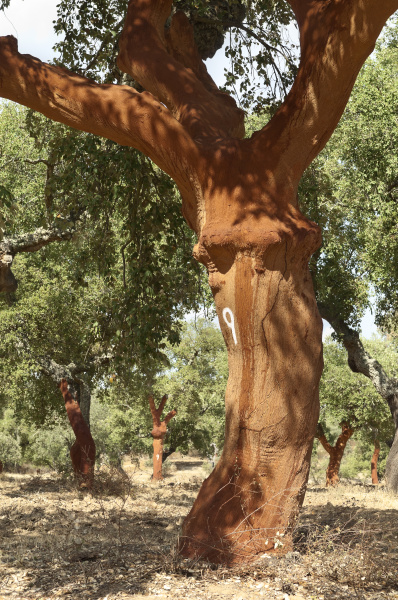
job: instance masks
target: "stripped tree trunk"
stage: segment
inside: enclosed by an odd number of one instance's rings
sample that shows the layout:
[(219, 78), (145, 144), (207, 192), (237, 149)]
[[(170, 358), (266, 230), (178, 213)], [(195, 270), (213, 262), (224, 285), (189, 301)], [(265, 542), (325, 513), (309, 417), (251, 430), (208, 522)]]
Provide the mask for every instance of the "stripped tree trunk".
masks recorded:
[(378, 461), (380, 452), (380, 444), (379, 440), (376, 439), (374, 442), (374, 450), (371, 461), (371, 470), (372, 484), (373, 484), (377, 485), (379, 482), (377, 470)]
[[(280, 547), (285, 552), (291, 547), (289, 524), (294, 522), (303, 498), (308, 476), (313, 439), (318, 417), (318, 383), (322, 368), (321, 321), (318, 315), (307, 265), (309, 256), (320, 240), (316, 226), (299, 220), (299, 215), (295, 214), (298, 229), (290, 234), (281, 231), (277, 235), (277, 219), (271, 223), (260, 250), (252, 249), (251, 253), (240, 252), (234, 257), (232, 248), (224, 242), (209, 244), (213, 261), (202, 249), (201, 259), (206, 261), (221, 327), (227, 345), (229, 357), (229, 376), (226, 394), (226, 424), (225, 443), (221, 457), (208, 479), (204, 483), (184, 525), (183, 534), (184, 554), (205, 554), (212, 561), (244, 560), (251, 556)], [(254, 222), (246, 234), (248, 240), (257, 233)], [(278, 532), (283, 534), (283, 541), (279, 540)]]
[(177, 414), (177, 410), (173, 410), (168, 413), (163, 422), (160, 419), (168, 397), (166, 394), (162, 399), (158, 408), (156, 409), (153, 397), (148, 398), (153, 422), (153, 429), (151, 433), (153, 440), (153, 472), (152, 479), (155, 481), (159, 481), (163, 479), (162, 471), (163, 453), (164, 438), (165, 438), (167, 431), (167, 425), (172, 418)]
[(91, 486), (94, 475), (95, 449), (95, 444), (90, 432), (90, 417), (91, 395), (90, 388), (86, 381), (86, 377), (82, 378), (82, 374), (93, 373), (96, 366), (108, 364), (112, 357), (109, 355), (93, 356), (86, 364), (79, 364), (71, 363), (67, 365), (61, 365), (46, 356), (37, 358), (41, 371), (48, 376), (61, 388), (69, 420), (76, 437), (76, 441), (73, 445), (70, 452), (73, 466), (76, 475), (83, 479), (84, 485)]
[(354, 431), (346, 421), (341, 423), (342, 432), (337, 439), (335, 446), (333, 446), (328, 442), (321, 424), (318, 424), (316, 436), (330, 457), (328, 467), (326, 473), (326, 486), (336, 486), (339, 482), (339, 471), (341, 463), (347, 443), (351, 436), (353, 435)]
[(64, 398), (66, 411), (76, 439), (70, 450), (70, 454), (75, 474), (81, 481), (81, 484), (90, 488), (93, 482), (96, 447), (89, 428), (83, 417), (78, 401), (73, 397), (66, 379), (62, 379), (59, 385), (62, 394)]

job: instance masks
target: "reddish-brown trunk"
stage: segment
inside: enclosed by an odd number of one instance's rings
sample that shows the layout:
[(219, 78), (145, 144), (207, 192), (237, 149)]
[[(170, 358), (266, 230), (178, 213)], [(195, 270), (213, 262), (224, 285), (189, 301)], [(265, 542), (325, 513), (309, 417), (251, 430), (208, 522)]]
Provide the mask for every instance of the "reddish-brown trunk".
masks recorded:
[(82, 480), (82, 484), (88, 487), (92, 486), (94, 471), (96, 448), (89, 428), (84, 419), (78, 403), (73, 397), (69, 390), (67, 381), (62, 379), (59, 386), (62, 394), (64, 398), (66, 411), (76, 439), (70, 450), (70, 454), (75, 475)]
[(341, 424), (342, 432), (339, 436), (334, 447), (328, 442), (321, 425), (318, 425), (316, 437), (318, 438), (322, 445), (329, 455), (329, 463), (326, 472), (326, 486), (333, 486), (339, 484), (339, 471), (341, 463), (347, 443), (351, 436), (353, 435), (354, 431), (346, 421)]
[(379, 484), (379, 482), (377, 470), (378, 461), (380, 452), (380, 444), (379, 440), (376, 439), (374, 442), (374, 452), (372, 456), (371, 463), (371, 472), (372, 484), (376, 484), (375, 485)]
[(163, 453), (164, 438), (153, 438), (153, 474), (152, 479), (158, 481), (163, 479), (162, 471)]
[(173, 410), (168, 413), (162, 422), (160, 418), (168, 397), (166, 394), (162, 399), (160, 404), (157, 410), (152, 396), (149, 398), (149, 402), (153, 421), (153, 429), (151, 433), (153, 440), (153, 472), (152, 479), (155, 481), (159, 481), (163, 479), (162, 471), (163, 453), (164, 438), (165, 438), (167, 431), (167, 423), (177, 414), (177, 410)]
[[(183, 527), (182, 552), (185, 556), (205, 555), (210, 561), (231, 563), (248, 560), (267, 551), (287, 551), (291, 546), (291, 532), (303, 499), (308, 476), (313, 439), (319, 412), (318, 385), (322, 367), (321, 320), (318, 314), (307, 263), (309, 255), (319, 243), (318, 229), (292, 210), (290, 214), (290, 230), (275, 217), (271, 219), (261, 213), (247, 223), (244, 241), (232, 228), (219, 237), (204, 233), (195, 255), (207, 265), (221, 328), (227, 345), (229, 358), (229, 376), (226, 394), (226, 427), (224, 448), (218, 464), (203, 485)], [(220, 232), (228, 223), (224, 213), (211, 228)], [(247, 246), (239, 252), (233, 255), (237, 246)], [(257, 193), (253, 188), (253, 202)], [(235, 169), (229, 169), (230, 178)]]

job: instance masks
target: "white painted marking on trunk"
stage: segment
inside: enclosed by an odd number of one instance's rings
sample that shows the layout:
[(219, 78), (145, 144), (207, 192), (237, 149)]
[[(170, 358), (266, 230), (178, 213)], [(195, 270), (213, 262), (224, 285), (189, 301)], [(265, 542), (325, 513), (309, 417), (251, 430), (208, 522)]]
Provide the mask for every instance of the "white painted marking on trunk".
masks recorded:
[(157, 460), (159, 460), (159, 454), (157, 454), (156, 457)]
[[(224, 308), (222, 313), (224, 320), (229, 328), (231, 329), (235, 345), (237, 345), (237, 339), (234, 322), (234, 316), (230, 308)], [(230, 318), (231, 319), (227, 319), (227, 314)]]

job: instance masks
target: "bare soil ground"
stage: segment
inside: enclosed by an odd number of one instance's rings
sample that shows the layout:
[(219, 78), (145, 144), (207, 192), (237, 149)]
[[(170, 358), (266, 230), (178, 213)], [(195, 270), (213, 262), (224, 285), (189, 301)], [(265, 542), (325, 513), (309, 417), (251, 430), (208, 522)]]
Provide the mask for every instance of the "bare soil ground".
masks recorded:
[(42, 600), (46, 599), (95, 600), (211, 599), (252, 600), (367, 600), (398, 599), (398, 498), (390, 495), (381, 487), (349, 484), (330, 491), (315, 485), (309, 489), (295, 536), (295, 550), (282, 558), (264, 557), (250, 566), (231, 569), (179, 559), (174, 549), (182, 520), (189, 510), (205, 475), (201, 460), (178, 460), (173, 472), (160, 484), (150, 483), (150, 470), (127, 465), (128, 479), (117, 472), (104, 471), (99, 474), (93, 494), (80, 491), (74, 483), (52, 474), (30, 475), (4, 474), (0, 475), (0, 600)]

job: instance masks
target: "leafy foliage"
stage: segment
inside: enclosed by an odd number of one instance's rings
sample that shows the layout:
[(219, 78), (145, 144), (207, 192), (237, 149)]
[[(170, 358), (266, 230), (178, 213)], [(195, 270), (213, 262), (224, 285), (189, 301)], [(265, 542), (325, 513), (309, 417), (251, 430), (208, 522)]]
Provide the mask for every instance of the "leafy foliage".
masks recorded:
[[(387, 444), (394, 438), (394, 425), (387, 403), (376, 391), (370, 381), (359, 374), (353, 373), (347, 365), (346, 352), (337, 342), (328, 339), (324, 345), (324, 352), (325, 366), (320, 385), (321, 421), (327, 434), (328, 441), (333, 445), (340, 432), (338, 424), (347, 420), (355, 430), (354, 438), (359, 444), (356, 454), (358, 455), (354, 462), (361, 463), (361, 456), (370, 452), (373, 448), (374, 441), (379, 440), (382, 444), (382, 459), (387, 453)], [(392, 341), (377, 339), (363, 341), (367, 350), (377, 359), (392, 376), (396, 376), (398, 371), (398, 353)]]
[(300, 185), (300, 198), (303, 211), (321, 226), (323, 233), (323, 246), (310, 262), (318, 301), (332, 307), (345, 322), (356, 328), (365, 309), (376, 294), (376, 321), (388, 331), (395, 327), (398, 250), (396, 231), (398, 198), (398, 166), (396, 149), (398, 144), (397, 59), (396, 23), (392, 21), (376, 51), (368, 60), (360, 73), (340, 123), (325, 149), (307, 170)]
[(191, 444), (203, 453), (212, 454), (212, 444), (221, 449), (224, 442), (225, 407), (224, 402), (225, 391), (228, 375), (227, 353), (221, 332), (211, 324), (203, 320), (199, 320), (195, 323), (188, 323), (184, 325), (181, 343), (177, 346), (167, 348), (170, 368), (158, 377), (155, 387), (159, 394), (167, 393), (170, 399), (168, 403), (169, 407), (177, 410), (177, 415), (168, 426), (169, 431), (168, 444), (186, 452)]
[[(211, 57), (223, 44), (225, 33), (229, 30), (229, 37), (224, 51), (230, 62), (230, 67), (225, 70), (226, 89), (235, 95), (243, 108), (259, 112), (274, 105), (287, 93), (296, 71), (297, 47), (290, 39), (290, 30), (294, 21), (293, 14), (287, 3), (282, 0), (250, 0), (229, 2), (225, 0), (183, 0), (175, 3), (173, 10), (182, 9), (188, 16), (194, 28), (197, 45), (203, 58)], [(102, 0), (61, 0), (58, 4), (58, 10), (55, 31), (62, 39), (55, 45), (60, 55), (60, 62), (71, 70), (102, 82), (136, 84), (120, 72), (116, 64), (118, 41), (123, 25), (127, 4), (127, 0), (113, 0), (109, 3)]]
[[(152, 420), (148, 402), (149, 394), (155, 395), (155, 405), (164, 394), (169, 395), (164, 414), (173, 409), (177, 409), (177, 414), (168, 425), (168, 434), (165, 441), (166, 446), (184, 452), (196, 447), (202, 454), (212, 454), (213, 445), (222, 448), (224, 431), (224, 396), (228, 373), (227, 357), (221, 332), (210, 323), (200, 319), (195, 323), (183, 323), (182, 337), (179, 345), (168, 344), (166, 351), (169, 363), (167, 367), (161, 364), (153, 365), (153, 372), (143, 372), (133, 368), (129, 379), (120, 377), (115, 373), (104, 388), (98, 390), (99, 399), (109, 407), (100, 410), (110, 411), (104, 426), (108, 429), (109, 440), (115, 439), (114, 449), (124, 452), (131, 451), (136, 453), (144, 451), (151, 453), (152, 441), (150, 434), (152, 427)], [(108, 453), (110, 456), (114, 451), (110, 440)]]
[[(325, 366), (320, 385), (321, 416), (332, 415), (335, 422), (348, 421), (355, 428), (361, 430), (361, 435), (372, 441), (376, 438), (386, 441), (393, 437), (394, 428), (388, 405), (382, 397), (378, 394), (369, 380), (360, 374), (353, 373), (347, 365), (346, 352), (338, 343), (328, 339), (324, 345), (324, 352)], [(363, 340), (366, 348), (385, 368), (392, 376), (396, 376), (398, 372), (398, 356), (396, 348), (390, 341), (376, 338), (372, 340)]]

